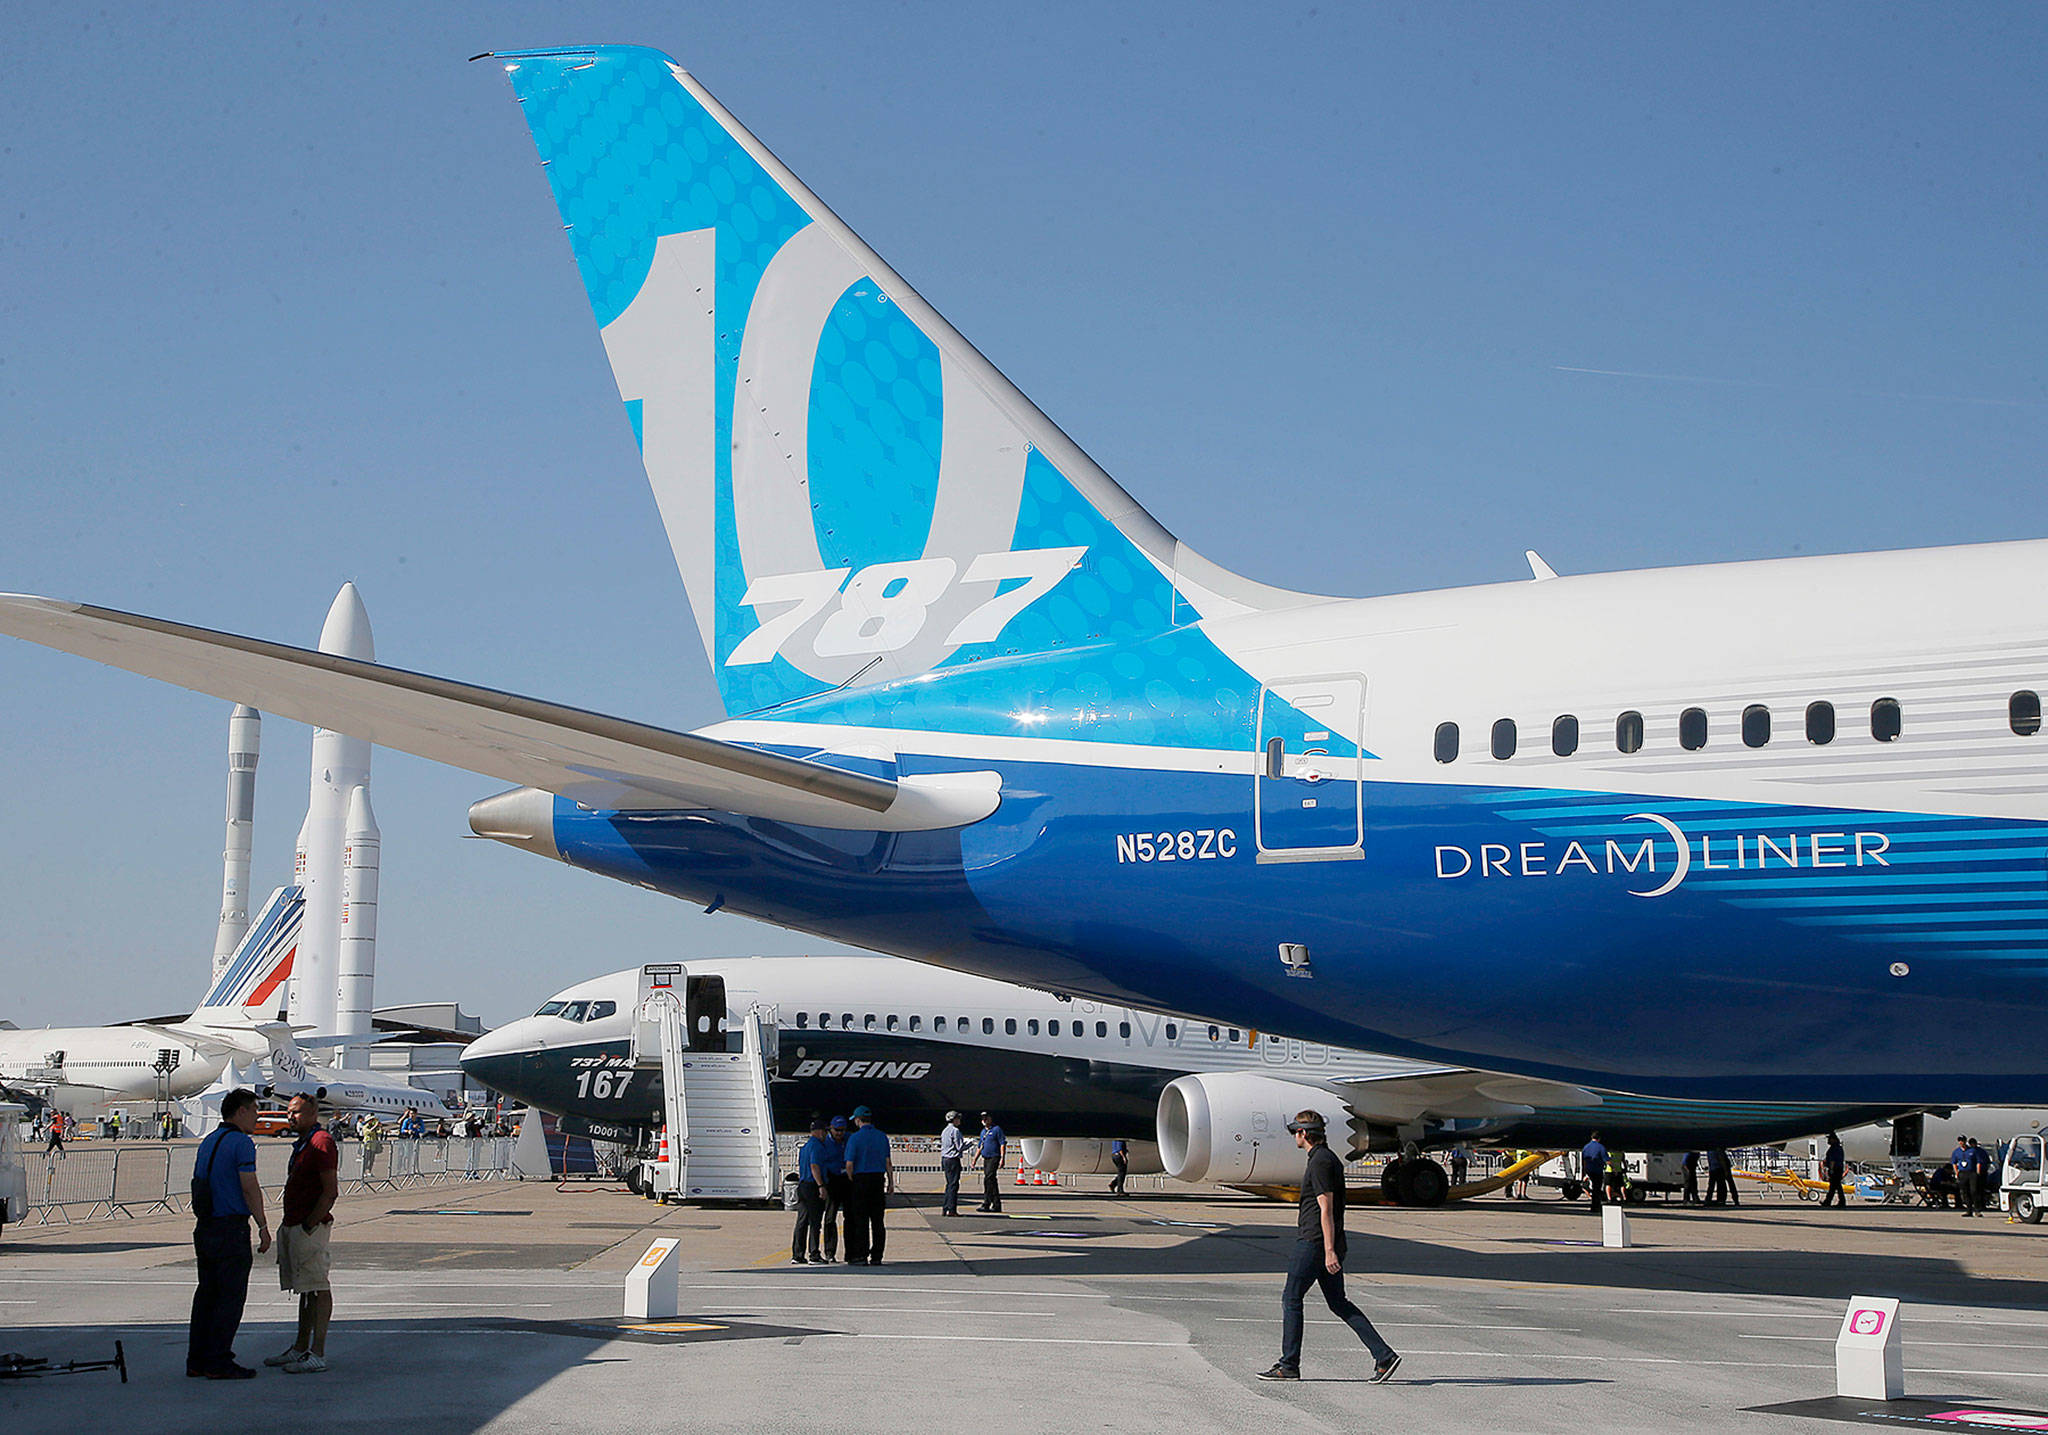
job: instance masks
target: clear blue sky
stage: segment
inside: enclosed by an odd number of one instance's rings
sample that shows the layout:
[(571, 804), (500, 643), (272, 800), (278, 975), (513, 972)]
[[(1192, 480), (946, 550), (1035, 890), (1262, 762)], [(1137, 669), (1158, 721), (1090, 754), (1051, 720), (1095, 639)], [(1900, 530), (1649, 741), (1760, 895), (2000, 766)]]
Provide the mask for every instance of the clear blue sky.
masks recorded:
[[(361, 585), (385, 661), (683, 728), (717, 719), (716, 699), (530, 138), (486, 49), (619, 39), (663, 47), (692, 71), (1172, 530), (1220, 563), (1293, 587), (1361, 594), (1519, 578), (1525, 546), (1574, 571), (2048, 535), (2046, 13), (2034, 7), (1036, 5), (995, 20), (980, 5), (543, 4), (304, 8), (262, 5), (15, 11), (0, 123), (0, 583), (310, 645), (340, 581)], [(0, 639), (0, 1014), (26, 1025), (182, 1010), (203, 980), (217, 914), (226, 704)], [(821, 947), (465, 837), (464, 808), (496, 784), (383, 751), (373, 786), (385, 838), (379, 1002), (456, 996), (495, 1022), (577, 977), (652, 958)], [(284, 882), (304, 802), (308, 730), (268, 720), (259, 790), (256, 886)]]

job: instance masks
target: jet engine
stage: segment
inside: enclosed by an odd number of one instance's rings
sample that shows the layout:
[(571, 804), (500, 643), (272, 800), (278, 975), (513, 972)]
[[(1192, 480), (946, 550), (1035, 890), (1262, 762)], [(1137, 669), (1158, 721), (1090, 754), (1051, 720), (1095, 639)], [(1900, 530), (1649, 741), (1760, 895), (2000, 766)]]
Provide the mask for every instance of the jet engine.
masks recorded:
[[(1106, 1139), (1069, 1139), (1060, 1140), (1025, 1140), (1021, 1143), (1024, 1163), (1028, 1167), (1063, 1174), (1086, 1175), (1108, 1175), (1115, 1171), (1110, 1155), (1111, 1142)], [(1126, 1143), (1129, 1173), (1135, 1175), (1157, 1174), (1165, 1170), (1159, 1148), (1153, 1143), (1133, 1140)]]
[(1163, 1089), (1156, 1113), (1158, 1145), (1167, 1175), (1186, 1181), (1248, 1184), (1293, 1183), (1300, 1178), (1305, 1160), (1285, 1126), (1299, 1110), (1314, 1110), (1323, 1115), (1332, 1149), (1341, 1157), (1357, 1148), (1365, 1133), (1342, 1099), (1319, 1087), (1248, 1073), (1212, 1073), (1182, 1076)]

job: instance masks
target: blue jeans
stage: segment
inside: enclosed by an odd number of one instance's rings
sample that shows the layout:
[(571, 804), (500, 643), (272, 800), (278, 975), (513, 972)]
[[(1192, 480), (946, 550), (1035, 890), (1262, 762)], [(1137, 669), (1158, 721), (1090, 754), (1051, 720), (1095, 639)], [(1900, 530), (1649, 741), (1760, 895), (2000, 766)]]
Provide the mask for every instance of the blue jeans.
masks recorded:
[(942, 1214), (948, 1216), (958, 1215), (958, 1200), (963, 1164), (961, 1157), (942, 1157), (942, 1164), (945, 1183), (942, 1204)]
[(1279, 1364), (1297, 1370), (1300, 1364), (1304, 1324), (1303, 1303), (1310, 1284), (1319, 1284), (1329, 1309), (1346, 1323), (1369, 1349), (1376, 1363), (1390, 1358), (1394, 1353), (1367, 1318), (1345, 1295), (1342, 1272), (1333, 1274), (1326, 1269), (1322, 1241), (1318, 1240), (1298, 1240), (1291, 1258), (1283, 1298), (1283, 1343)]

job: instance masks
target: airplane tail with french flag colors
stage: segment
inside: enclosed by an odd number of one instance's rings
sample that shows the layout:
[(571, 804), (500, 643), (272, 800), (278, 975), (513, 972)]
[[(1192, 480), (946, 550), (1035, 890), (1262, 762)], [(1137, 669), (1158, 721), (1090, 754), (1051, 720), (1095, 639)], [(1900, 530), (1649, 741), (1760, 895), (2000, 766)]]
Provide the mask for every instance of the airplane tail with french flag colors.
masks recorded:
[[(1201, 559), (1173, 538), (681, 67), (650, 48), (599, 47), (499, 54), (540, 151), (705, 646), (729, 714), (953, 730), (976, 725), (969, 709), (1072, 688), (1096, 717), (1077, 737), (1145, 741), (1117, 716), (1151, 712), (1162, 684), (1186, 695), (1197, 718), (1205, 704), (1193, 690), (1242, 679), (1199, 627), (1204, 620), (1315, 601), (1245, 580)], [(986, 677), (904, 702), (871, 690), (965, 669)]]
[(277, 1018), (284, 1008), (303, 918), (304, 904), (303, 890), (295, 885), (277, 888), (249, 928), (223, 972), (188, 1019), (191, 1026), (244, 1028)]

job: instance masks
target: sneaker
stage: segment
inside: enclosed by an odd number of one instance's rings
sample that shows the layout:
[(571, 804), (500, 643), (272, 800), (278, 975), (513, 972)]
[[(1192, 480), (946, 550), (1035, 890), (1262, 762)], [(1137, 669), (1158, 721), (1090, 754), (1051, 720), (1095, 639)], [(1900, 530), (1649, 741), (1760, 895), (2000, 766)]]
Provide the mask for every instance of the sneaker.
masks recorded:
[(1270, 1369), (1258, 1373), (1256, 1378), (1268, 1381), (1299, 1381), (1301, 1377), (1298, 1368), (1277, 1361)]
[(808, 1258), (804, 1256), (792, 1256), (790, 1263), (797, 1265), (805, 1265), (809, 1264)]
[(816, 1252), (811, 1252), (807, 1258), (806, 1263), (811, 1264), (828, 1264), (829, 1262), (827, 1258)]
[(223, 1367), (206, 1372), (205, 1378), (212, 1380), (243, 1380), (256, 1378), (256, 1371), (236, 1363), (231, 1363)]
[(1375, 1364), (1369, 1383), (1384, 1383), (1390, 1380), (1401, 1362), (1401, 1356), (1396, 1353)]
[(305, 1373), (325, 1373), (329, 1368), (324, 1356), (308, 1352), (299, 1359), (283, 1367), (286, 1373), (300, 1374)]
[(281, 1353), (265, 1358), (263, 1363), (266, 1367), (275, 1368), (280, 1368), (288, 1366), (306, 1356), (308, 1352), (297, 1348), (293, 1348)]

